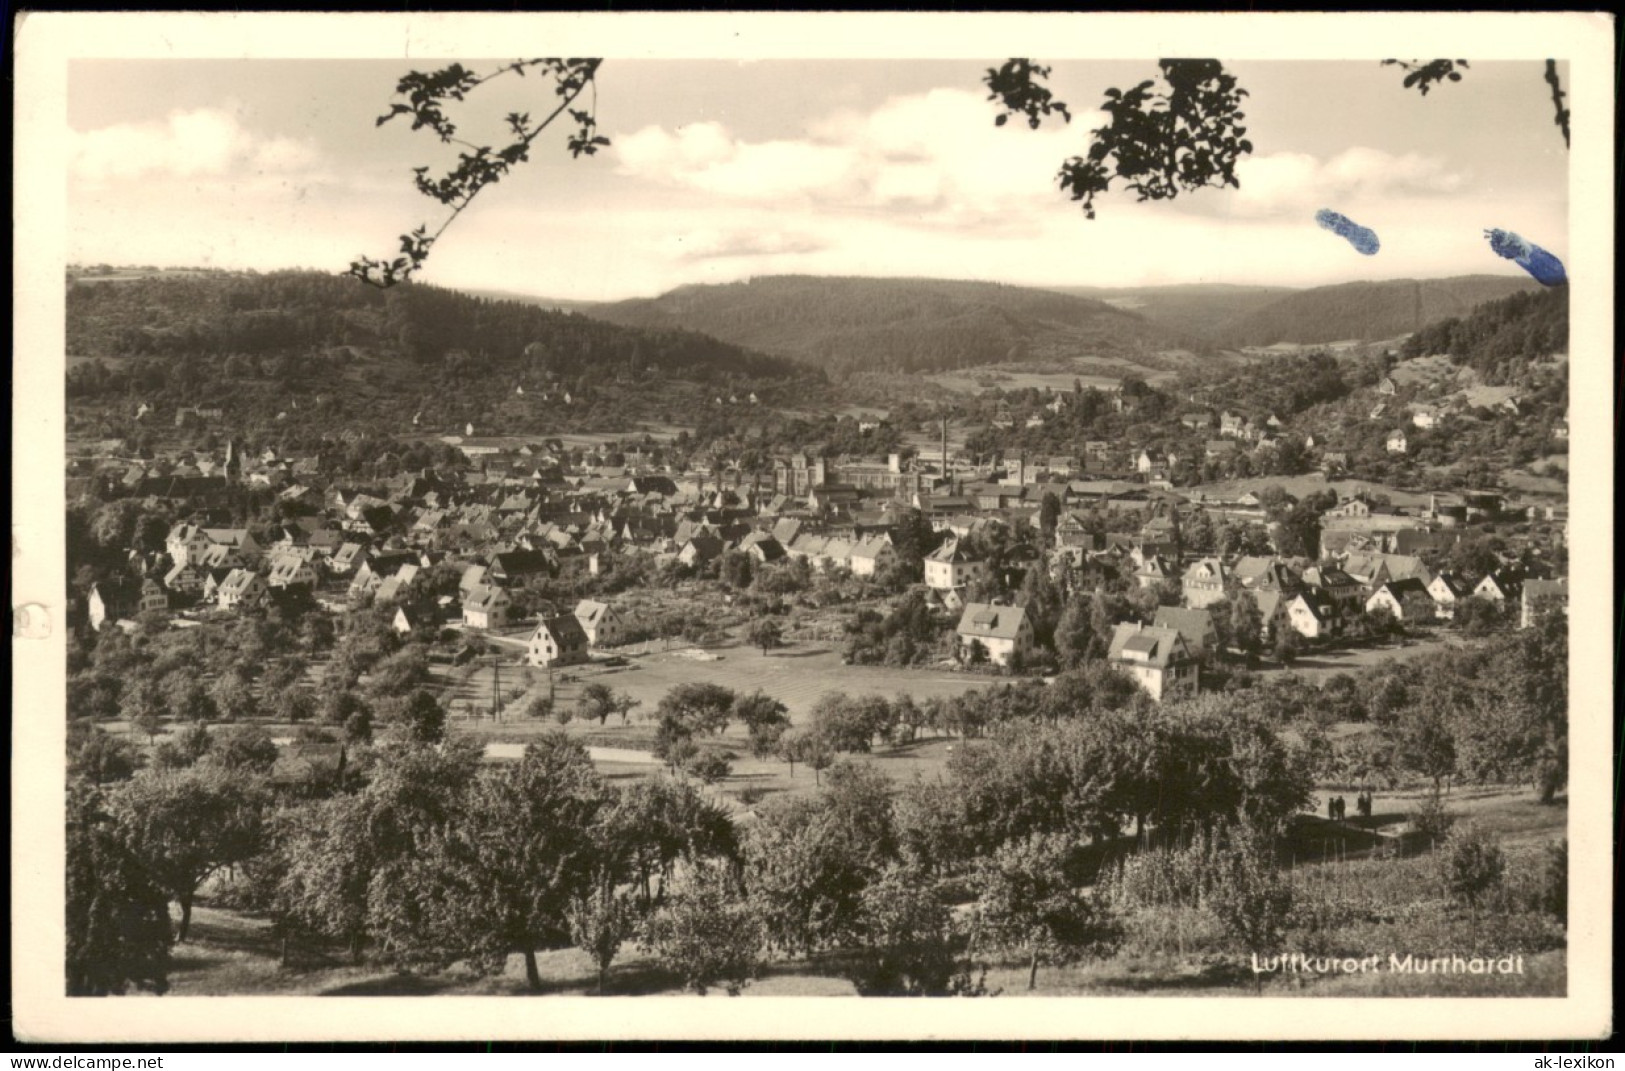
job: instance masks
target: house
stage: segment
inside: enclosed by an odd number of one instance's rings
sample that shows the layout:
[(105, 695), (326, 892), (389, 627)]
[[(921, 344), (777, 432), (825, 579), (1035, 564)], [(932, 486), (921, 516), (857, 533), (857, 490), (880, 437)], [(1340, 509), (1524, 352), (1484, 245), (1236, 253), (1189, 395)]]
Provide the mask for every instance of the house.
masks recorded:
[(1420, 579), (1412, 577), (1390, 580), (1380, 583), (1365, 602), (1364, 607), (1367, 612), (1386, 612), (1399, 621), (1415, 620), (1418, 616), (1431, 617), (1435, 611), (1435, 604), (1428, 591), (1427, 585)]
[(1166, 559), (1155, 553), (1145, 556), (1133, 575), (1139, 587), (1150, 588), (1162, 583), (1174, 581), (1174, 571)]
[(1560, 604), (1566, 607), (1567, 601), (1567, 579), (1551, 580), (1532, 580), (1524, 582), (1521, 599), (1520, 628), (1529, 628), (1554, 606)]
[(961, 549), (958, 540), (950, 540), (924, 558), (924, 580), (928, 588), (939, 591), (947, 591), (965, 587), (969, 583), (986, 579), (989, 571), (988, 563)]
[(593, 647), (607, 647), (616, 646), (623, 642), (624, 628), (618, 615), (609, 604), (583, 598), (575, 607), (574, 615), (586, 637), (589, 645)]
[(238, 568), (231, 571), (215, 592), (215, 596), (218, 607), (223, 610), (247, 609), (255, 605), (263, 599), (267, 590), (266, 582), (257, 573), (247, 569)]
[(1499, 569), (1483, 578), (1473, 590), (1473, 595), (1497, 602), (1503, 602), (1520, 597), (1523, 584), (1523, 579), (1520, 573), (1511, 569)]
[(1289, 591), (1274, 589), (1260, 589), (1249, 593), (1259, 611), (1262, 622), (1262, 638), (1265, 643), (1273, 642), (1283, 627), (1290, 627), (1289, 606), (1296, 593), (1295, 589)]
[(678, 560), (688, 567), (698, 568), (720, 557), (726, 547), (721, 539), (707, 532), (702, 531), (683, 542), (678, 553)]
[(1193, 656), (1198, 658), (1217, 641), (1217, 633), (1211, 613), (1204, 609), (1190, 609), (1164, 606), (1158, 607), (1152, 626), (1161, 629), (1172, 629), (1180, 634)]
[(480, 583), (464, 594), (462, 604), (463, 620), (466, 627), (477, 629), (500, 629), (506, 627), (512, 606), (512, 598), (503, 588)]
[(1414, 412), (1412, 418), (1413, 425), (1420, 429), (1427, 429), (1439, 426), (1443, 420), (1443, 412), (1431, 407), (1421, 407)]
[(786, 550), (780, 542), (767, 532), (753, 532), (741, 541), (740, 548), (758, 564), (769, 564), (783, 560), (786, 556)]
[(1237, 560), (1231, 570), (1231, 574), (1244, 590), (1258, 592), (1272, 590), (1282, 592), (1296, 591), (1298, 580), (1290, 568), (1278, 559), (1272, 557), (1244, 556)]
[(862, 540), (852, 546), (850, 558), (851, 569), (854, 576), (863, 577), (870, 577), (875, 575), (877, 571), (895, 562), (897, 556), (888, 538), (882, 536)]
[(1379, 381), (1377, 385), (1377, 390), (1378, 394), (1386, 396), (1391, 396), (1395, 395), (1397, 388), (1396, 382), (1389, 376), (1383, 376)]
[(1385, 448), (1387, 452), (1395, 454), (1405, 454), (1408, 450), (1408, 440), (1403, 430), (1397, 430), (1389, 434), (1385, 442)]
[(187, 523), (178, 523), (172, 527), (166, 537), (166, 551), (176, 565), (185, 565), (199, 557), (211, 541), (200, 526)]
[(552, 559), (545, 550), (513, 550), (491, 554), (482, 583), (510, 589), (523, 589), (536, 586), (552, 578), (555, 572)]
[(575, 614), (562, 614), (544, 618), (530, 638), (527, 648), (526, 662), (531, 665), (540, 666), (577, 664), (588, 661), (589, 638)]
[(314, 588), (317, 582), (315, 571), (309, 561), (291, 553), (279, 553), (273, 555), (268, 562), (267, 585), (272, 588), (283, 589), (294, 587)]
[(1337, 605), (1329, 598), (1315, 590), (1306, 590), (1293, 597), (1287, 604), (1286, 621), (1291, 628), (1306, 638), (1313, 639), (1331, 634), (1335, 630), (1338, 617)]
[(1181, 580), (1183, 598), (1187, 606), (1194, 609), (1201, 609), (1225, 598), (1228, 573), (1220, 559), (1209, 557), (1195, 562), (1185, 572)]
[(1013, 659), (1018, 661), (1031, 646), (1033, 639), (1032, 625), (1023, 608), (969, 602), (964, 608), (957, 630), (962, 659), (976, 661), (974, 653), (979, 645), (989, 663), (1002, 666), (1010, 666)]
[(180, 563), (175, 565), (164, 575), (163, 582), (170, 592), (189, 597), (195, 597), (201, 593), (207, 581), (207, 571), (198, 565), (190, 563)]
[(358, 542), (344, 542), (329, 560), (329, 566), (334, 573), (341, 575), (347, 575), (363, 565), (367, 559), (366, 544)]
[(1471, 596), (1472, 587), (1449, 571), (1440, 571), (1428, 584), (1426, 588), (1427, 592), (1434, 602), (1436, 616), (1448, 620), (1453, 618), (1457, 604)]
[(152, 578), (138, 580), (133, 577), (122, 577), (93, 584), (87, 602), (89, 621), (93, 630), (100, 631), (105, 624), (131, 618), (140, 613), (167, 609), (169, 599), (162, 586)]
[(1199, 684), (1199, 671), (1197, 663), (1185, 639), (1177, 629), (1143, 625), (1137, 622), (1127, 622), (1116, 625), (1107, 653), (1107, 662), (1131, 677), (1155, 700), (1160, 701), (1166, 696), (1180, 691), (1195, 691)]
[(1331, 603), (1339, 614), (1353, 611), (1363, 602), (1365, 595), (1363, 586), (1345, 571), (1331, 564), (1307, 567), (1302, 574), (1303, 583)]

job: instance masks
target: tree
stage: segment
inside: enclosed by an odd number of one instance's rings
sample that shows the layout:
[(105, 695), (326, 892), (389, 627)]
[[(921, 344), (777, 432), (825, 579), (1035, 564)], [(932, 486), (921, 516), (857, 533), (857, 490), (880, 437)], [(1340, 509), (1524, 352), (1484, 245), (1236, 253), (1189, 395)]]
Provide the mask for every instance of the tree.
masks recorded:
[(230, 769), (262, 774), (269, 773), (278, 756), (278, 747), (267, 732), (255, 725), (226, 729), (215, 733), (210, 751), (210, 760)]
[(657, 713), (663, 721), (669, 717), (677, 722), (691, 734), (718, 734), (725, 730), (730, 719), (735, 698), (733, 691), (721, 685), (695, 682), (676, 685), (660, 700)]
[(684, 987), (701, 996), (719, 986), (731, 996), (738, 996), (758, 974), (764, 935), (752, 903), (739, 895), (724, 869), (711, 863), (694, 866), (678, 883), (670, 900), (650, 916), (643, 930), (643, 940), (665, 968), (680, 977)]
[(407, 698), (399, 716), (400, 723), (411, 738), (419, 743), (430, 744), (437, 743), (445, 737), (447, 716), (446, 711), (430, 692), (419, 688)]
[(161, 687), (149, 677), (141, 676), (125, 687), (120, 702), (120, 713), (134, 729), (147, 735), (149, 742), (155, 741), (162, 728), (162, 717), (168, 708), (168, 703)]
[(1276, 638), (1274, 650), (1276, 659), (1283, 665), (1290, 666), (1297, 661), (1301, 648), (1301, 638), (1295, 629), (1285, 628), (1280, 631)]
[[(1087, 157), (1071, 157), (1063, 163), (1058, 179), (1061, 189), (1081, 204), (1086, 218), (1095, 219), (1094, 199), (1119, 179), (1143, 201), (1169, 199), (1207, 187), (1239, 187), (1234, 171), (1241, 156), (1252, 152), (1239, 106), (1246, 93), (1217, 60), (1165, 60), (1159, 60), (1160, 80), (1150, 78), (1126, 90), (1107, 89), (1101, 109), (1110, 118), (1106, 126), (1092, 130)], [(1002, 126), (1011, 115), (1022, 115), (1035, 130), (1050, 113), (1058, 113), (1069, 123), (1071, 114), (1043, 83), (1050, 69), (1023, 59), (1013, 59), (983, 75), (992, 100), (998, 101), (1004, 110), (994, 118)]]
[(737, 590), (742, 590), (750, 586), (752, 578), (752, 559), (748, 554), (737, 550), (728, 550), (723, 553), (719, 561), (719, 576), (724, 584)]
[(859, 949), (847, 967), (847, 976), (863, 996), (934, 996), (956, 994), (974, 995), (980, 987), (969, 982), (971, 967), (964, 958), (968, 942), (937, 885), (924, 874), (905, 866), (892, 864), (863, 890), (860, 923), (862, 936)]
[[(1256, 601), (1249, 592), (1241, 592), (1232, 599), (1229, 626), (1229, 632), (1235, 646), (1249, 659), (1255, 656), (1264, 642), (1264, 621)], [(1283, 628), (1282, 634), (1293, 631), (1289, 628)]]
[(576, 946), (591, 957), (598, 972), (597, 989), (600, 996), (604, 994), (610, 966), (622, 945), (636, 934), (639, 920), (631, 900), (624, 894), (618, 893), (610, 882), (600, 881), (594, 883), (590, 890), (578, 896), (571, 906), (568, 919), (572, 939)]
[(806, 953), (822, 949), (850, 947), (860, 941), (861, 894), (870, 881), (899, 856), (891, 818), (891, 787), (883, 776), (856, 764), (842, 763), (832, 772), (830, 784), (811, 797), (788, 797), (761, 809), (745, 840), (746, 880), (771, 944), (789, 953)]
[(683, 759), (679, 767), (686, 773), (691, 774), (707, 784), (712, 784), (727, 777), (732, 769), (728, 754), (722, 749), (713, 745), (706, 745), (697, 748)]
[(735, 705), (735, 713), (746, 726), (750, 737), (752, 752), (757, 758), (766, 758), (775, 754), (780, 740), (789, 726), (788, 711), (784, 704), (759, 690), (749, 696), (738, 699)]
[(69, 996), (123, 995), (132, 987), (161, 994), (167, 991), (170, 962), (171, 927), (166, 892), (152, 881), (140, 861), (127, 850), (97, 790), (70, 790), (66, 831), (66, 988)]
[(769, 650), (781, 646), (783, 642), (782, 626), (775, 620), (770, 618), (758, 618), (750, 624), (747, 635), (752, 645), (760, 648), (765, 656)]
[(259, 781), (208, 763), (176, 770), (149, 770), (122, 786), (110, 801), (121, 837), (155, 883), (181, 906), (181, 919), (175, 939), (182, 942), (187, 938), (196, 889), (215, 871), (251, 858), (262, 848), (264, 793)]
[[(425, 224), (400, 239), (401, 256), (389, 261), (360, 257), (350, 265), (349, 274), (373, 286), (388, 287), (406, 280), (422, 266), (433, 244), (485, 188), (501, 180), (516, 165), (527, 161), (532, 142), (559, 117), (567, 114), (576, 127), (566, 143), (572, 157), (592, 155), (610, 142), (597, 134), (593, 109), (574, 106), (583, 93), (596, 87), (595, 78), (601, 59), (519, 59), (480, 77), (457, 63), (435, 72), (410, 72), (397, 83), (396, 95), (406, 100), (393, 103), (389, 112), (377, 120), (379, 127), (399, 115), (411, 116), (413, 129), (430, 128), (443, 143), (457, 143), (471, 150), (459, 154), (457, 165), (437, 180), (428, 177), (428, 167), (414, 169), (417, 190), (452, 210), (432, 235)], [(558, 100), (546, 116), (534, 122), (528, 113), (511, 113), (504, 119), (513, 140), (499, 150), (475, 145), (457, 136), (458, 128), (442, 110), (446, 101), (462, 101), (485, 82), (511, 72), (523, 76), (530, 69), (551, 80)]]
[(1062, 835), (1037, 835), (1003, 844), (991, 857), (978, 862), (971, 881), (976, 894), (973, 926), (979, 942), (990, 949), (1019, 953), (1029, 964), (1028, 990), (1035, 989), (1040, 964), (1060, 965), (1109, 950), (1119, 940), (1119, 931), (1103, 903), (1077, 891), (1067, 875), (1073, 845)]
[(219, 676), (208, 692), (221, 720), (240, 721), (251, 719), (258, 714), (258, 704), (249, 685), (233, 673)]
[(467, 791), (482, 763), (479, 746), (451, 741), (432, 747), (396, 739), (378, 747), (366, 786), (357, 792), (278, 811), (274, 858), (280, 869), (273, 913), (286, 937), (297, 929), (342, 942), (358, 961), (367, 939), (377, 936), (396, 957), (409, 960), (414, 944), (395, 940), (399, 930), (411, 937), (427, 935), (418, 904), (420, 865), (435, 832), (459, 820)]
[(1053, 491), (1046, 491), (1040, 501), (1039, 521), (1043, 540), (1046, 547), (1053, 547), (1055, 535), (1061, 510), (1061, 503), (1059, 498)]
[(1457, 902), (1475, 910), (1490, 892), (1502, 883), (1506, 867), (1505, 853), (1470, 825), (1455, 828), (1447, 839), (1440, 861), (1445, 886)]
[[(1263, 949), (1277, 947), (1284, 934), (1293, 901), (1293, 888), (1281, 871), (1266, 837), (1255, 829), (1242, 825), (1222, 830), (1218, 838), (1217, 871), (1207, 902), (1209, 909), (1227, 932), (1244, 948)], [(1255, 982), (1262, 990), (1262, 974), (1255, 974)]]
[(420, 855), (408, 865), (403, 883), (411, 908), (390, 924), (390, 939), (409, 955), (440, 963), (465, 956), (479, 970), (498, 971), (513, 950), (522, 953), (529, 987), (539, 991), (542, 983), (535, 952), (570, 942), (570, 906), (589, 890), (595, 854), (592, 825), (609, 798), (584, 749), (557, 732), (529, 745), (519, 763), (484, 770), (471, 782), (455, 820), (429, 833)]
[(127, 780), (132, 777), (141, 764), (141, 757), (127, 738), (110, 733), (80, 719), (69, 724), (69, 760), (68, 769), (70, 777), (82, 778), (93, 784), (103, 785)]
[[(1468, 60), (1435, 59), (1427, 62), (1413, 60), (1408, 62), (1395, 59), (1384, 59), (1381, 64), (1397, 66), (1406, 72), (1403, 82), (1404, 88), (1415, 88), (1424, 97), (1434, 85), (1460, 82), (1463, 76), (1461, 72), (1469, 67)], [(1543, 77), (1550, 90), (1554, 112), (1554, 124), (1559, 128), (1566, 147), (1570, 145), (1570, 110), (1563, 105), (1567, 95), (1562, 88), (1555, 60), (1547, 59)]]
[(597, 720), (601, 726), (606, 723), (609, 716), (616, 711), (616, 698), (614, 692), (603, 682), (592, 682), (584, 686), (577, 702), (577, 716), (585, 720)]

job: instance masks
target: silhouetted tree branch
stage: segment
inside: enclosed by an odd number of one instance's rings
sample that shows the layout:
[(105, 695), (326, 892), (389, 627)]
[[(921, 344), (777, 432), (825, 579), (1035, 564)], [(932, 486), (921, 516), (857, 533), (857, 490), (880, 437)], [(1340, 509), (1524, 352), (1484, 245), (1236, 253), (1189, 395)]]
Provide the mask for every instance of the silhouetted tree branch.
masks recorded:
[[(412, 116), (412, 130), (431, 128), (443, 143), (465, 146), (454, 167), (438, 178), (430, 178), (428, 166), (413, 168), (417, 191), (452, 209), (431, 235), (427, 223), (400, 237), (400, 256), (388, 261), (362, 256), (352, 262), (347, 273), (370, 285), (387, 288), (407, 279), (421, 267), (434, 243), (484, 188), (501, 180), (516, 165), (528, 161), (531, 143), (560, 117), (567, 115), (576, 127), (565, 143), (572, 156), (593, 155), (610, 141), (596, 133), (596, 72), (602, 60), (545, 58), (514, 61), (481, 76), (456, 63), (435, 72), (410, 72), (397, 83), (396, 95), (407, 99), (393, 103), (389, 112), (376, 120), (378, 127), (401, 115)], [(524, 77), (528, 68), (552, 79), (558, 103), (541, 120), (533, 122), (529, 113), (509, 113), (504, 120), (514, 140), (500, 148), (478, 145), (457, 136), (458, 129), (442, 107), (448, 102), (461, 102), (478, 87), (508, 72)], [(591, 104), (585, 108), (575, 107), (577, 100), (591, 88)]]

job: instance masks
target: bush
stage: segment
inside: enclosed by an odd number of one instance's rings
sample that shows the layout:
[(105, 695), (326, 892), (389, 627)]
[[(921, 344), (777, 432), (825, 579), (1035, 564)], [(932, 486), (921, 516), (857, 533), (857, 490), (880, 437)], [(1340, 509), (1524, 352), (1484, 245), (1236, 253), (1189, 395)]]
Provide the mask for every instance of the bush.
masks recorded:
[(1436, 845), (1445, 838), (1454, 822), (1454, 815), (1447, 809), (1439, 796), (1434, 795), (1429, 797), (1412, 816), (1412, 826), (1419, 836), (1431, 845)]
[(731, 772), (731, 764), (728, 751), (712, 746), (706, 746), (700, 748), (683, 762), (683, 768), (689, 773), (708, 784), (714, 783), (728, 776)]
[(1475, 909), (1503, 882), (1506, 868), (1505, 856), (1499, 848), (1470, 826), (1455, 830), (1449, 837), (1441, 863), (1445, 885), (1454, 900), (1459, 904)]

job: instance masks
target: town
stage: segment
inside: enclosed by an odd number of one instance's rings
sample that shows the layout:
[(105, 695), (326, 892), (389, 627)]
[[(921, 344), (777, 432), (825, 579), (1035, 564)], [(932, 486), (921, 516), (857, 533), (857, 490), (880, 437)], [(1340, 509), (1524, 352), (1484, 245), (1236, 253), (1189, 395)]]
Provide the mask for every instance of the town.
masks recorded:
[[(69, 371), (70, 771), (112, 797), (112, 827), (152, 857), (149, 924), (179, 937), (163, 987), (220, 992), (211, 971), (185, 968), (188, 944), (249, 941), (254, 989), (392, 993), (414, 977), (477, 992), (682, 985), (768, 992), (992, 992), (1057, 986), (1105, 992), (1150, 962), (1174, 985), (1247, 985), (1246, 957), (1193, 958), (1178, 948), (1233, 948), (1272, 901), (1332, 911), (1351, 869), (1425, 900), (1442, 865), (1460, 893), (1426, 908), (1427, 924), (1371, 923), (1421, 951), (1463, 911), (1494, 901), (1509, 921), (1481, 954), (1529, 956), (1528, 992), (1547, 992), (1560, 971), (1562, 848), (1544, 836), (1564, 813), (1566, 692), (1547, 676), (1564, 656), (1568, 531), (1561, 351), (1493, 372), (1431, 351), (1445, 336), (1244, 357), (1208, 371), (1120, 378), (987, 372), (971, 394), (892, 385), (895, 405), (841, 399), (839, 389), (767, 366), (718, 386), (666, 372), (619, 417), (604, 401), (619, 388), (568, 371), (557, 350), (512, 370), (490, 428), (465, 404), (398, 396), (337, 434), (323, 384), (233, 356), (237, 401), (203, 405), (212, 365), (159, 369), (149, 357), (81, 360)], [(570, 898), (512, 931), (456, 892), (438, 825), (475, 806), (480, 785), (521, 794), (459, 819), (552, 844), (565, 822), (594, 841)], [(1025, 874), (1052, 883), (1077, 940), (975, 947), (945, 910)], [(1318, 862), (1274, 871), (1265, 893), (1233, 903), (1157, 886), (1153, 866), (1222, 867), (1278, 851)], [(887, 975), (873, 896), (899, 897), (909, 874), (934, 874), (921, 896), (934, 959)], [(690, 910), (734, 920), (721, 966), (694, 967), (663, 937)], [(544, 809), (516, 827), (508, 810), (563, 777), (597, 801), (572, 819)], [(727, 860), (746, 867), (755, 893), (695, 900), (692, 885)], [(401, 930), (400, 896), (463, 902), (458, 919)], [(350, 806), (408, 823), (382, 841), (346, 824)], [(851, 824), (807, 858), (782, 854), (835, 815)], [(417, 374), (350, 358), (341, 374), (370, 384)], [(342, 886), (355, 866), (401, 875), (398, 885)], [(580, 317), (525, 313), (536, 330), (581, 332)], [(1265, 912), (1266, 937), (1302, 932), (1301, 914)], [(613, 833), (614, 806), (646, 815), (641, 832)], [(1546, 314), (1517, 295), (1483, 316)], [(1327, 977), (1317, 987), (1426, 984)], [(517, 897), (541, 870), (504, 877)]]

